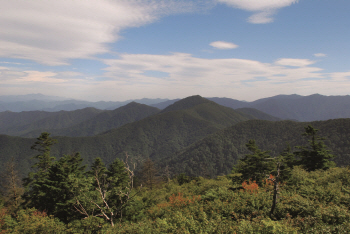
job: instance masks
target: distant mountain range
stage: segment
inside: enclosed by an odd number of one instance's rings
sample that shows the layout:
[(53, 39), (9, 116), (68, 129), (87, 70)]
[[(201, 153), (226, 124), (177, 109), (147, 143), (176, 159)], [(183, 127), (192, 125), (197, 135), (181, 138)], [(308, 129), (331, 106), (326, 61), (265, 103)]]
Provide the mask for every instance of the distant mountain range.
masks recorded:
[[(309, 105), (314, 105), (314, 114), (329, 113), (321, 107), (320, 99), (327, 103), (333, 103), (333, 97), (326, 97), (318, 95), (303, 97), (296, 95), (279, 96), (260, 100), (250, 103), (248, 108), (239, 105), (245, 102), (227, 99), (214, 98), (215, 102), (197, 95), (176, 101), (161, 110), (155, 107), (133, 102), (112, 110), (100, 110), (92, 107), (71, 111), (47, 112), (43, 111), (13, 112), (0, 112), (0, 138), (0, 170), (4, 162), (13, 157), (18, 161), (20, 170), (24, 175), (28, 172), (33, 162), (30, 158), (36, 154), (30, 148), (42, 131), (48, 131), (60, 142), (52, 147), (52, 153), (57, 157), (79, 151), (83, 156), (87, 163), (91, 163), (95, 157), (100, 157), (108, 164), (116, 158), (124, 158), (126, 152), (134, 158), (150, 158), (162, 166), (169, 165), (175, 173), (184, 172), (191, 175), (206, 175), (213, 176), (221, 174), (227, 174), (238, 159), (247, 153), (245, 145), (249, 139), (256, 139), (258, 146), (265, 150), (271, 150), (271, 155), (279, 155), (288, 141), (293, 146), (307, 143), (301, 136), (303, 129), (310, 122), (280, 121), (281, 119), (251, 107), (253, 106), (268, 109), (273, 103), (278, 104), (276, 109), (270, 108), (279, 113), (289, 113), (296, 105), (294, 101), (300, 100)], [(340, 165), (350, 165), (350, 119), (340, 119), (324, 121), (315, 121), (310, 124), (320, 129), (321, 135), (328, 138), (327, 143), (337, 156), (335, 161)], [(346, 107), (345, 100), (347, 96), (334, 98), (338, 101), (338, 106)], [(299, 107), (303, 110), (295, 114), (311, 112), (307, 107)], [(280, 103), (292, 103), (286, 108)], [(227, 106), (218, 105), (219, 100)]]
[[(221, 98), (215, 97), (206, 99), (216, 102), (216, 103), (233, 109), (246, 108), (253, 108), (281, 119), (301, 121), (311, 121), (332, 119), (341, 118), (350, 118), (350, 96), (325, 96), (317, 94), (306, 96), (294, 95), (279, 95), (261, 99), (251, 102), (240, 101), (228, 98)], [(34, 95), (10, 96), (0, 96), (0, 112), (9, 111), (15, 112), (41, 110), (42, 111), (55, 112), (63, 110), (70, 111), (91, 107), (103, 110), (113, 110), (129, 103), (133, 101), (142, 104), (150, 105), (159, 109), (164, 109), (180, 100), (178, 99), (171, 100), (165, 99), (145, 99), (131, 100), (120, 102), (91, 102), (76, 100), (70, 100), (52, 96), (47, 96), (40, 94), (32, 94)]]
[[(96, 157), (102, 157), (107, 163), (112, 161), (115, 157), (123, 158), (126, 151), (135, 156), (149, 157), (155, 160), (160, 160), (184, 148), (208, 135), (240, 122), (258, 118), (251, 114), (234, 110), (220, 105), (199, 96), (193, 96), (179, 101), (160, 112), (159, 109), (141, 104), (132, 103), (112, 111), (103, 111), (90, 108), (79, 110), (84, 119), (80, 119), (81, 122), (75, 125), (76, 121), (68, 121), (74, 119), (78, 111), (67, 112), (63, 111), (57, 112), (57, 116), (48, 113), (37, 112), (43, 119), (26, 124), (21, 127), (12, 126), (12, 129), (23, 132), (25, 136), (35, 133), (39, 136), (40, 132), (47, 129), (31, 129), (26, 127), (41, 126), (40, 123), (51, 128), (49, 132), (62, 132), (66, 130), (66, 134), (86, 135), (83, 137), (57, 137), (59, 143), (53, 147), (53, 153), (57, 156), (74, 152), (81, 152), (90, 163)], [(30, 161), (28, 157), (34, 153), (30, 149), (30, 144), (34, 143), (34, 139), (28, 138), (12, 137), (5, 135), (0, 135), (0, 157), (8, 158), (12, 156), (21, 158), (21, 163), (25, 164)], [(22, 112), (20, 117), (6, 117), (14, 119), (18, 122), (24, 119), (24, 114), (29, 113), (33, 116), (32, 112)], [(276, 118), (255, 110), (264, 119), (275, 120)], [(93, 131), (100, 132), (109, 128), (108, 131), (94, 136), (90, 136)], [(58, 129), (52, 129), (56, 123), (64, 128)], [(13, 114), (12, 112), (3, 112), (2, 115)], [(116, 127), (111, 129), (111, 123)]]
[[(189, 98), (179, 101), (167, 107), (162, 111), (157, 108), (133, 102), (113, 110), (100, 110), (91, 107), (72, 111), (49, 112), (41, 111), (15, 112), (0, 112), (0, 134), (27, 137), (38, 137), (42, 131), (50, 132), (54, 136), (68, 136), (75, 137), (92, 136), (116, 128), (120, 127), (128, 123), (134, 122), (158, 113), (163, 113), (183, 109), (204, 103), (211, 102), (199, 96), (194, 96)], [(239, 113), (250, 119), (280, 120), (279, 119), (254, 109), (245, 108), (247, 109), (239, 109), (234, 113)]]
[(0, 96), (0, 112), (9, 111), (15, 112), (30, 111), (40, 111), (55, 112), (64, 110), (65, 111), (70, 111), (92, 107), (97, 109), (106, 110), (113, 110), (117, 108), (125, 105), (133, 101), (142, 104), (150, 105), (166, 101), (169, 99), (159, 99), (161, 98), (153, 99), (144, 98), (142, 99), (136, 99), (119, 102), (107, 101), (91, 102), (80, 100), (69, 99), (60, 97), (43, 95), (41, 94), (29, 94), (27, 95), (14, 95)]

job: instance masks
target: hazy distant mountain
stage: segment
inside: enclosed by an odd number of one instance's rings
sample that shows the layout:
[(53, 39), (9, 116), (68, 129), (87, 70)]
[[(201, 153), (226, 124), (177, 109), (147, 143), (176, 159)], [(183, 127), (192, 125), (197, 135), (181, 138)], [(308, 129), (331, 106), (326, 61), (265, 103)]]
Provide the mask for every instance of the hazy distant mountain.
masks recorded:
[(30, 94), (26, 95), (12, 95), (0, 96), (0, 112), (9, 111), (17, 112), (26, 111), (32, 111), (39, 110), (51, 112), (62, 111), (60, 110), (70, 111), (91, 107), (98, 109), (105, 110), (103, 109), (112, 110), (125, 105), (133, 101), (137, 102), (137, 103), (149, 105), (166, 101), (169, 99), (159, 99), (161, 98), (153, 99), (144, 98), (142, 99), (136, 99), (119, 102), (107, 101), (92, 102), (65, 98), (53, 96), (49, 96), (41, 94)]
[(214, 97), (212, 98), (208, 98), (208, 99), (217, 103), (221, 105), (235, 109), (247, 107), (249, 107), (249, 102), (241, 101), (233, 99), (227, 98), (222, 98)]
[(246, 107), (250, 108), (254, 108), (268, 114), (282, 119), (286, 119), (302, 121), (309, 121), (324, 120), (340, 118), (350, 118), (350, 96), (325, 96), (317, 94), (306, 96), (302, 96), (294, 94), (292, 95), (279, 95), (272, 97), (260, 99), (253, 102), (244, 102), (226, 98), (208, 98), (220, 104), (234, 109)]
[(167, 107), (180, 100), (181, 99), (172, 99), (174, 100), (169, 100), (162, 102), (150, 105), (152, 106), (162, 110), (163, 109), (165, 109)]
[[(295, 94), (291, 95), (279, 95), (261, 99), (251, 102), (241, 101), (228, 98), (220, 98), (216, 97), (208, 98), (207, 99), (215, 102), (221, 105), (235, 109), (244, 108), (253, 108), (275, 117), (283, 119), (302, 121), (312, 121), (333, 119), (340, 118), (350, 118), (350, 95), (342, 96), (325, 96), (317, 94), (306, 96), (302, 96)], [(176, 101), (174, 100), (169, 100), (169, 101), (153, 105), (161, 109), (165, 109), (169, 105)]]
[[(264, 98), (251, 102), (241, 101), (233, 99), (213, 97), (207, 99), (215, 102), (221, 105), (235, 109), (244, 108), (253, 108), (259, 110), (277, 118), (301, 121), (311, 121), (332, 119), (341, 118), (350, 118), (350, 96), (325, 96), (317, 94), (306, 96), (294, 95), (280, 95)], [(179, 99), (170, 100), (166, 99), (147, 99), (131, 100), (120, 102), (107, 102), (103, 101), (97, 102), (92, 102), (77, 100), (57, 100), (62, 98), (51, 96), (47, 96), (40, 94), (30, 94), (32, 95), (12, 96), (0, 96), (0, 112), (9, 111), (19, 112), (21, 111), (42, 110), (52, 112), (63, 110), (71, 111), (88, 107), (92, 107), (103, 110), (113, 110), (134, 101), (138, 103), (149, 105), (162, 110), (178, 101)]]
[[(128, 104), (111, 111), (107, 110), (101, 112), (84, 121), (69, 127), (57, 129), (45, 129), (45, 131), (50, 132), (52, 136), (69, 136), (74, 137), (93, 136), (107, 131), (116, 128), (120, 127), (128, 123), (134, 122), (155, 114), (159, 112), (160, 110), (156, 108), (134, 102)], [(21, 136), (30, 137), (34, 137), (39, 135), (43, 130), (35, 130)]]
[[(48, 112), (40, 111), (16, 112), (0, 112), (0, 133), (3, 134), (18, 136), (36, 137), (40, 135), (41, 132), (46, 131), (52, 131), (55, 129), (66, 128), (71, 127), (86, 120), (90, 119), (104, 111), (93, 108), (78, 109), (80, 110), (70, 111)], [(38, 133), (34, 135), (26, 135), (34, 129)]]
[(256, 101), (252, 103), (251, 107), (257, 109), (274, 116), (284, 119), (295, 119), (301, 121), (307, 121), (324, 120), (340, 118), (350, 118), (350, 96), (325, 96), (317, 94), (306, 96), (290, 95), (278, 96), (267, 99), (263, 102)]
[[(22, 112), (18, 113), (14, 112), (4, 112), (0, 113), (0, 126), (0, 133), (14, 136), (33, 137), (39, 136), (41, 132), (49, 132), (54, 136), (91, 136), (111, 129), (116, 128), (128, 123), (139, 120), (159, 112), (159, 109), (142, 104), (133, 102), (114, 110), (101, 110), (93, 108), (86, 108), (73, 111), (46, 112), (40, 111)], [(16, 121), (12, 122), (11, 123), (11, 119)]]
[(239, 108), (234, 110), (244, 114), (249, 115), (253, 117), (253, 119), (265, 120), (274, 121), (279, 121), (283, 119), (281, 119), (271, 115), (267, 114), (266, 113), (253, 108)]
[(39, 93), (37, 94), (18, 95), (0, 95), (0, 102), (23, 102), (35, 100), (42, 101), (61, 101), (69, 99), (67, 98), (55, 96), (51, 96), (45, 95)]

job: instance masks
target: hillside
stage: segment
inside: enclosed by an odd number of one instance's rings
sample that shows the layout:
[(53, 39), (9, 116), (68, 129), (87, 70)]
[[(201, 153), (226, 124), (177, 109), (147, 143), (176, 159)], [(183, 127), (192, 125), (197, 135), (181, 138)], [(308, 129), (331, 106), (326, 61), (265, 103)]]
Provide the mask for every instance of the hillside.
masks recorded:
[(190, 175), (203, 175), (204, 172), (211, 176), (229, 173), (237, 160), (248, 153), (245, 144), (251, 139), (255, 139), (258, 146), (263, 150), (270, 150), (272, 156), (277, 156), (286, 146), (288, 141), (293, 149), (296, 145), (304, 145), (308, 143), (301, 135), (304, 131), (304, 127), (310, 124), (319, 130), (320, 135), (326, 137), (326, 143), (336, 156), (335, 161), (339, 166), (350, 164), (350, 119), (335, 119), (337, 120), (319, 121), (308, 123), (304, 123), (289, 121), (281, 121), (275, 122), (259, 120), (252, 120), (240, 123), (220, 131), (201, 140), (184, 149), (175, 156), (164, 161), (162, 165), (170, 165), (176, 173), (184, 172)]
[[(292, 95), (279, 95), (271, 97), (259, 99), (255, 101), (251, 102), (240, 101), (235, 99), (214, 97), (208, 99), (221, 105), (235, 109), (244, 108), (253, 108), (280, 119), (301, 121), (305, 122), (310, 121), (324, 120), (342, 118), (350, 118), (350, 95), (342, 96), (325, 96), (317, 94), (306, 96), (302, 96), (294, 94)], [(172, 100), (159, 104), (159, 109), (166, 108), (166, 103), (171, 103)]]
[[(15, 113), (17, 112), (4, 112), (0, 113), (0, 122), (3, 124), (0, 124), (0, 134), (5, 134), (9, 135), (20, 136), (33, 137), (29, 132), (35, 131), (39, 134), (44, 131), (51, 131), (55, 129), (66, 128), (71, 127), (84, 121), (92, 118), (104, 111), (93, 108), (78, 109), (80, 110), (70, 111), (49, 112), (39, 111), (34, 111)], [(38, 134), (34, 135), (37, 136)]]
[(317, 94), (307, 96), (299, 96), (294, 95), (289, 98), (280, 98), (268, 99), (262, 103), (258, 102), (253, 102), (251, 106), (252, 107), (274, 116), (284, 119), (295, 119), (301, 121), (305, 121), (324, 120), (340, 118), (350, 118), (350, 96), (325, 96)]
[[(98, 114), (86, 120), (67, 128), (53, 129), (44, 129), (45, 131), (50, 132), (52, 136), (68, 136), (73, 137), (92, 136), (101, 133), (105, 132), (114, 128), (117, 128), (128, 123), (134, 122), (155, 114), (159, 112), (160, 110), (156, 108), (134, 102), (133, 102), (112, 111), (102, 111)], [(35, 137), (39, 135), (43, 130), (33, 130), (22, 136), (29, 137)]]
[(88, 108), (72, 111), (46, 112), (42, 111), (18, 112), (4, 112), (0, 113), (0, 118), (2, 125), (0, 125), (0, 133), (9, 135), (27, 137), (37, 137), (42, 131), (50, 132), (52, 136), (90, 136), (110, 130), (110, 129), (119, 127), (127, 123), (133, 122), (154, 114), (159, 112), (159, 109), (142, 104), (133, 102), (112, 111), (104, 110), (100, 110), (93, 108)]
[[(140, 156), (144, 158), (150, 157), (154, 160), (160, 160), (203, 138), (208, 135), (226, 127), (231, 126), (239, 122), (248, 120), (248, 117), (229, 108), (221, 106), (211, 101), (203, 102), (203, 99), (197, 106), (191, 99), (181, 100), (175, 105), (182, 105), (187, 106), (183, 102), (189, 101), (193, 104), (193, 108), (182, 109), (156, 114), (135, 122), (127, 124), (123, 126), (93, 137), (57, 137), (59, 143), (52, 148), (53, 154), (57, 156), (74, 152), (80, 152), (89, 163), (96, 157), (102, 157), (105, 162), (109, 163), (116, 157), (123, 158), (126, 152), (133, 156)], [(35, 153), (26, 148), (23, 153), (19, 154), (17, 149), (11, 149), (12, 144), (8, 144), (5, 142), (12, 142), (12, 137), (3, 136), (4, 139), (0, 141), (0, 154), (6, 153), (8, 158), (12, 156), (18, 158), (23, 157), (27, 159)], [(30, 139), (19, 138), (15, 138), (19, 141), (21, 139), (25, 142)], [(16, 148), (21, 147), (22, 143), (18, 142)], [(33, 143), (35, 139), (31, 139)]]
[[(290, 95), (279, 95), (271, 97), (262, 98), (252, 102), (241, 101), (229, 98), (210, 97), (206, 99), (223, 106), (229, 107), (233, 109), (246, 108), (253, 108), (275, 117), (286, 120), (309, 121), (326, 120), (340, 118), (350, 118), (350, 96), (325, 96), (317, 94), (306, 96), (294, 94)], [(131, 100), (120, 102), (104, 101), (96, 102), (92, 102), (77, 100), (63, 100), (56, 97), (47, 96), (36, 94), (38, 95), (6, 96), (0, 96), (0, 112), (9, 111), (17, 112), (26, 111), (39, 110), (53, 112), (62, 110), (71, 111), (88, 107), (92, 107), (104, 110), (113, 110), (134, 101), (138, 103), (149, 105), (157, 108), (163, 110), (170, 106), (177, 108), (173, 104), (180, 100), (178, 99), (171, 100), (165, 99), (149, 99), (145, 98), (136, 100)]]
[(266, 112), (263, 112), (253, 108), (237, 108), (239, 109), (234, 109), (238, 112), (243, 113), (250, 116), (254, 117), (254, 119), (266, 120), (273, 121), (280, 121), (281, 119), (265, 113)]

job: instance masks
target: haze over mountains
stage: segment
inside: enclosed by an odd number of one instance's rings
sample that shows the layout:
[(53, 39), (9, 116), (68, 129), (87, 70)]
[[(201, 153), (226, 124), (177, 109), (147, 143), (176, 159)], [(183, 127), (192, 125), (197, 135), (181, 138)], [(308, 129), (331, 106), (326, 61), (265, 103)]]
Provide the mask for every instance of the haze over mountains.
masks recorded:
[[(350, 96), (325, 96), (317, 94), (306, 96), (294, 95), (279, 95), (261, 99), (251, 102), (240, 101), (228, 98), (221, 98), (215, 97), (206, 99), (216, 102), (221, 105), (235, 109), (244, 108), (253, 108), (261, 111), (281, 119), (285, 119), (301, 121), (311, 121), (332, 119), (341, 118), (350, 118)], [(147, 99), (131, 100), (120, 102), (90, 102), (78, 100), (62, 100), (62, 98), (37, 94), (32, 95), (14, 96), (0, 96), (0, 112), (9, 111), (15, 112), (41, 110), (39, 111), (55, 112), (63, 110), (70, 111), (91, 107), (102, 110), (113, 110), (134, 101), (138, 103), (152, 106), (160, 109), (164, 109), (180, 99), (169, 100), (167, 99)]]
[[(6, 161), (13, 156), (18, 162), (23, 173), (27, 173), (33, 163), (30, 158), (36, 153), (29, 149), (41, 132), (46, 131), (59, 140), (57, 145), (52, 146), (52, 154), (57, 157), (75, 152), (80, 152), (88, 164), (96, 157), (101, 157), (107, 164), (113, 161), (115, 157), (124, 158), (126, 152), (135, 158), (150, 158), (162, 166), (170, 165), (174, 173), (184, 172), (191, 175), (201, 175), (205, 173), (210, 176), (228, 173), (237, 159), (247, 153), (245, 145), (249, 139), (256, 139), (257, 144), (265, 150), (271, 150), (273, 157), (277, 155), (285, 148), (286, 142), (290, 142), (292, 147), (307, 141), (301, 137), (304, 128), (309, 122), (284, 121), (276, 116), (283, 116), (287, 119), (304, 118), (331, 118), (336, 120), (321, 121), (310, 123), (320, 130), (322, 135), (328, 138), (327, 144), (338, 156), (335, 161), (340, 165), (350, 165), (350, 119), (340, 119), (336, 116), (347, 116), (349, 103), (349, 96), (330, 97), (315, 95), (304, 97), (296, 95), (282, 95), (270, 98), (262, 99), (249, 103), (226, 98), (213, 98), (207, 99), (197, 95), (186, 98), (174, 102), (170, 100), (154, 105), (159, 107), (163, 105), (162, 110), (148, 105), (132, 102), (113, 110), (102, 110), (91, 107), (72, 111), (47, 112), (43, 111), (13, 112), (0, 112), (0, 138), (0, 162)], [(275, 116), (267, 113), (274, 112)], [(301, 108), (294, 112), (291, 110)]]
[(169, 99), (149, 99), (147, 98), (130, 100), (119, 102), (106, 101), (92, 102), (87, 101), (70, 99), (54, 96), (50, 96), (39, 94), (29, 94), (27, 95), (8, 95), (0, 96), (0, 112), (9, 111), (15, 112), (28, 111), (33, 111), (38, 110), (52, 112), (60, 111), (62, 110), (69, 111), (91, 107), (98, 109), (107, 110), (113, 110), (134, 101), (143, 104), (149, 105), (159, 103)]

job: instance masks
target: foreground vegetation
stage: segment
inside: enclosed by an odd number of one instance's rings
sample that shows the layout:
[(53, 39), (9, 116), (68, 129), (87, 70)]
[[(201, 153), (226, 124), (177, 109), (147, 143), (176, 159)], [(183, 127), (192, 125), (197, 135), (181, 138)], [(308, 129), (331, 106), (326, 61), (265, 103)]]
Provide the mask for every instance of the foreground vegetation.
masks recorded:
[(1, 233), (65, 233), (92, 233), (96, 232), (105, 233), (346, 233), (350, 228), (350, 214), (349, 210), (350, 194), (350, 170), (346, 168), (333, 168), (327, 171), (322, 170), (310, 172), (297, 167), (292, 170), (290, 181), (281, 184), (279, 201), (272, 219), (269, 214), (272, 202), (272, 184), (265, 181), (262, 186), (258, 186), (253, 182), (244, 183), (241, 189), (233, 183), (229, 176), (225, 176), (212, 179), (197, 178), (181, 185), (175, 179), (152, 190), (145, 188), (131, 200), (125, 210), (125, 214), (113, 227), (101, 217), (92, 216), (84, 219), (78, 219), (65, 223), (54, 217), (33, 209), (19, 209), (15, 215), (11, 215), (6, 207), (2, 207), (0, 214)]
[(123, 162), (117, 159), (107, 167), (100, 158), (96, 158), (90, 169), (86, 169), (79, 153), (64, 156), (58, 160), (50, 155), (50, 148), (55, 142), (47, 132), (42, 134), (32, 148), (37, 151), (35, 170), (25, 178), (24, 189), (16, 174), (14, 164), (8, 164), (2, 192), (2, 201), (0, 207), (0, 233), (347, 233), (350, 228), (350, 167), (338, 167), (331, 161), (334, 157), (318, 135), (317, 129), (307, 126), (303, 135), (310, 140), (308, 145), (298, 146), (295, 151), (287, 147), (278, 157), (272, 158), (267, 151), (260, 150), (256, 145), (254, 139), (245, 144), (250, 152), (235, 165), (231, 174), (210, 179), (201, 177), (190, 177), (183, 174), (170, 178), (169, 174), (164, 173), (162, 177), (152, 161), (146, 159), (136, 178), (131, 160), (127, 156)]

